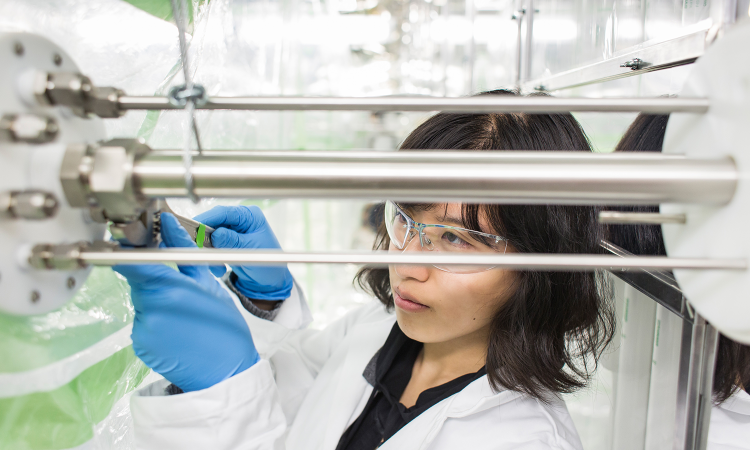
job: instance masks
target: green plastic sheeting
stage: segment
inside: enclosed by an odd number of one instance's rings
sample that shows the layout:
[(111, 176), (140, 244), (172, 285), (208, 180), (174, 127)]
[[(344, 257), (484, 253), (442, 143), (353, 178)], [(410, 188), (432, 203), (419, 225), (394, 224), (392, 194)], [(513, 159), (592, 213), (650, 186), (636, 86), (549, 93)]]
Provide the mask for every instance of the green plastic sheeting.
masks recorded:
[(149, 369), (135, 356), (131, 347), (127, 347), (104, 360), (88, 368), (68, 384), (51, 391), (0, 399), (0, 449), (29, 450), (54, 450), (70, 448), (83, 444), (93, 438), (95, 425), (106, 417), (117, 400), (135, 388), (149, 374)]
[(129, 285), (109, 268), (94, 268), (85, 283), (71, 301), (58, 310), (38, 316), (15, 316), (0, 314), (0, 373), (10, 373), (26, 371), (39, 368), (60, 360), (91, 346), (133, 322), (134, 312), (129, 297)]
[[(85, 443), (94, 437), (94, 427), (108, 416), (115, 403), (139, 384), (150, 371), (134, 354), (131, 345), (119, 350), (105, 350), (100, 361), (84, 369), (72, 380), (61, 378), (62, 385), (53, 385), (44, 391), (14, 395), (12, 391), (0, 399), (0, 449), (27, 450), (54, 450), (71, 448)], [(34, 386), (32, 377), (49, 376), (47, 372), (33, 372), (57, 364), (63, 373), (67, 366), (76, 364), (76, 356), (132, 323), (134, 315), (127, 283), (109, 268), (94, 268), (85, 283), (71, 301), (58, 310), (43, 315), (23, 317), (0, 314), (0, 375), (22, 377)]]
[[(167, 21), (172, 21), (173, 16), (170, 0), (124, 0), (128, 3), (160, 19)], [(193, 0), (187, 1), (188, 7), (188, 20), (191, 25), (193, 22), (193, 10), (194, 6), (200, 7), (209, 3), (210, 0), (199, 0), (195, 6)]]

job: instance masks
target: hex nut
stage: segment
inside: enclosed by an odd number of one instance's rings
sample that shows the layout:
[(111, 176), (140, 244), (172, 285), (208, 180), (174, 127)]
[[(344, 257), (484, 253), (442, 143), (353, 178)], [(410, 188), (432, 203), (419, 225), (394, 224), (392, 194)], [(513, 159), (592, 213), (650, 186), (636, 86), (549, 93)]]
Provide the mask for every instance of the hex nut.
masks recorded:
[(125, 94), (122, 90), (110, 87), (94, 87), (88, 95), (86, 108), (88, 112), (102, 118), (118, 118), (124, 115), (125, 111), (120, 109), (119, 104), (119, 98)]
[(134, 139), (115, 139), (90, 149), (90, 155), (92, 159), (91, 170), (88, 176), (87, 188), (96, 203), (89, 206), (97, 206), (103, 209), (103, 215), (109, 220), (120, 223), (136, 220), (148, 206), (152, 202), (135, 189), (133, 178), (133, 168), (137, 159), (150, 152), (150, 148)]
[[(68, 106), (77, 115), (81, 117), (87, 117), (87, 95), (93, 89), (93, 85), (88, 77), (82, 75), (77, 73), (61, 72), (47, 74), (47, 82), (45, 88), (45, 96), (51, 105), (61, 105)], [(35, 88), (35, 95), (39, 98), (38, 88)]]
[(93, 163), (93, 159), (89, 154), (94, 151), (87, 144), (71, 144), (66, 149), (61, 166), (60, 177), (61, 185), (67, 201), (71, 207), (80, 208), (90, 206), (90, 202), (95, 202), (95, 200), (90, 194), (88, 186), (88, 177)]
[(56, 197), (52, 193), (36, 190), (21, 191), (11, 192), (8, 210), (9, 214), (14, 218), (30, 220), (41, 220), (50, 218), (56, 215), (59, 208), (59, 203)]

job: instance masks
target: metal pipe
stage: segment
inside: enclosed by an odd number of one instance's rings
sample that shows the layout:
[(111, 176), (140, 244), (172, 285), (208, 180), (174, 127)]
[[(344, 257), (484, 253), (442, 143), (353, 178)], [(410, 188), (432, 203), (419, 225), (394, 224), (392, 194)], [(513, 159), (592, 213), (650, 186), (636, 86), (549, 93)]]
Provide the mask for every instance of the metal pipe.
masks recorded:
[(599, 223), (606, 224), (645, 224), (649, 225), (668, 224), (686, 224), (686, 214), (680, 214), (646, 213), (611, 211), (600, 211), (598, 219)]
[(603, 255), (563, 254), (444, 254), (429, 252), (407, 252), (401, 253), (371, 252), (309, 253), (251, 250), (221, 249), (172, 249), (136, 249), (105, 251), (83, 250), (76, 256), (82, 263), (105, 266), (121, 264), (144, 264), (167, 263), (198, 265), (232, 264), (253, 265), (271, 265), (291, 263), (334, 264), (350, 264), (374, 266), (386, 266), (390, 264), (409, 265), (430, 265), (434, 264), (462, 266), (468, 265), (501, 267), (508, 269), (556, 271), (588, 271), (602, 269), (610, 270), (653, 269), (747, 270), (747, 261), (743, 259), (669, 258), (665, 257), (626, 257)]
[[(368, 97), (358, 98), (336, 97), (212, 97), (205, 104), (196, 105), (196, 109), (211, 110), (355, 110), (361, 110), (382, 112), (395, 111), (433, 111), (475, 113), (507, 112), (522, 113), (606, 112), (640, 112), (652, 114), (666, 114), (676, 112), (703, 113), (708, 112), (709, 102), (706, 98), (574, 98), (495, 96), (448, 98), (428, 97)], [(185, 108), (171, 103), (167, 97), (153, 96), (122, 96), (117, 100), (120, 110), (168, 110)]]
[[(732, 199), (739, 175), (731, 158), (701, 159), (653, 154), (596, 154), (585, 152), (446, 152), (424, 151), (399, 152), (245, 152), (236, 156), (227, 150), (195, 157), (192, 166), (196, 195), (204, 197), (307, 198), (338, 198), (391, 199), (399, 201), (500, 203), (511, 204), (658, 204), (664, 202), (722, 204)], [(134, 185), (139, 193), (150, 198), (185, 197), (184, 168), (178, 155), (170, 151), (147, 154), (133, 163)]]

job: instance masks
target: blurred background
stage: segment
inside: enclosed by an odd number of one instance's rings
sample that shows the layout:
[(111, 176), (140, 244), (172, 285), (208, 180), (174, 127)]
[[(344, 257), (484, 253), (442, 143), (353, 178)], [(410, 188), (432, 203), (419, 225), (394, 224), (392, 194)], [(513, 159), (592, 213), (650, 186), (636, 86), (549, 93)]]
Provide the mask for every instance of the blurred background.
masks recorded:
[[(636, 49), (683, 36), (702, 35), (699, 51), (716, 22), (717, 1), (699, 0), (192, 0), (189, 31), (191, 74), (213, 96), (377, 96), (394, 95), (463, 96), (498, 88), (522, 88), (525, 93), (550, 87), (543, 83), (557, 83), (566, 89), (551, 88), (556, 96), (654, 96), (678, 94), (691, 65), (598, 83), (566, 82), (582, 68), (596, 68)], [(155, 377), (131, 353), (128, 330), (133, 316), (127, 285), (109, 269), (97, 268), (74, 301), (49, 315), (21, 318), (0, 315), (0, 449), (132, 448), (127, 395), (136, 386)], [(183, 83), (177, 36), (169, 0), (0, 0), (0, 30), (39, 33), (63, 47), (97, 86), (117, 86), (132, 95), (165, 95), (171, 86)], [(589, 390), (565, 398), (587, 449), (660, 448), (670, 435), (674, 412), (658, 410), (654, 398), (671, 385), (651, 372), (660, 350), (667, 353), (680, 341), (673, 318), (631, 289), (618, 286), (622, 330), (629, 323), (640, 351), (623, 356), (628, 333), (622, 332)], [(373, 150), (392, 151), (428, 115), (415, 113), (199, 111), (196, 117), (205, 149)], [(182, 199), (170, 203), (175, 211), (191, 216), (218, 204), (261, 205), (285, 251), (371, 249), (375, 223), (366, 202), (248, 199), (236, 201), (205, 199), (196, 205)], [(357, 267), (337, 265), (298, 265), (289, 267), (306, 294), (314, 317), (313, 327), (322, 327), (371, 298), (351, 284)], [(153, 149), (180, 149), (186, 120), (180, 112), (132, 111), (121, 119), (105, 121), (109, 138), (141, 136)], [(577, 114), (596, 151), (611, 152), (635, 114)], [(747, 15), (747, 0), (735, 0), (736, 16)], [(646, 429), (646, 416), (663, 419), (650, 431)], [(641, 399), (636, 406), (617, 401), (618, 396)]]

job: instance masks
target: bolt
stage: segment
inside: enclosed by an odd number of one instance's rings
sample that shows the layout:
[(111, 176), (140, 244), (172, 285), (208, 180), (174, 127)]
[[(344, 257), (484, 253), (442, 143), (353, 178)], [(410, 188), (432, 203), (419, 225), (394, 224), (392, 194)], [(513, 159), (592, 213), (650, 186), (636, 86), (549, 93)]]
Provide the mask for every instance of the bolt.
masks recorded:
[(35, 290), (36, 291), (32, 291), (31, 296), (31, 302), (33, 303), (37, 303), (40, 299), (40, 294), (39, 292)]
[(76, 281), (74, 277), (69, 277), (66, 284), (69, 289), (73, 289), (75, 287), (76, 283)]
[(53, 57), (53, 61), (56, 66), (60, 66), (61, 65), (63, 61), (61, 56), (59, 54), (55, 53)]
[(23, 56), (24, 52), (24, 48), (23, 46), (20, 42), (16, 42), (14, 45), (14, 51), (17, 56)]

